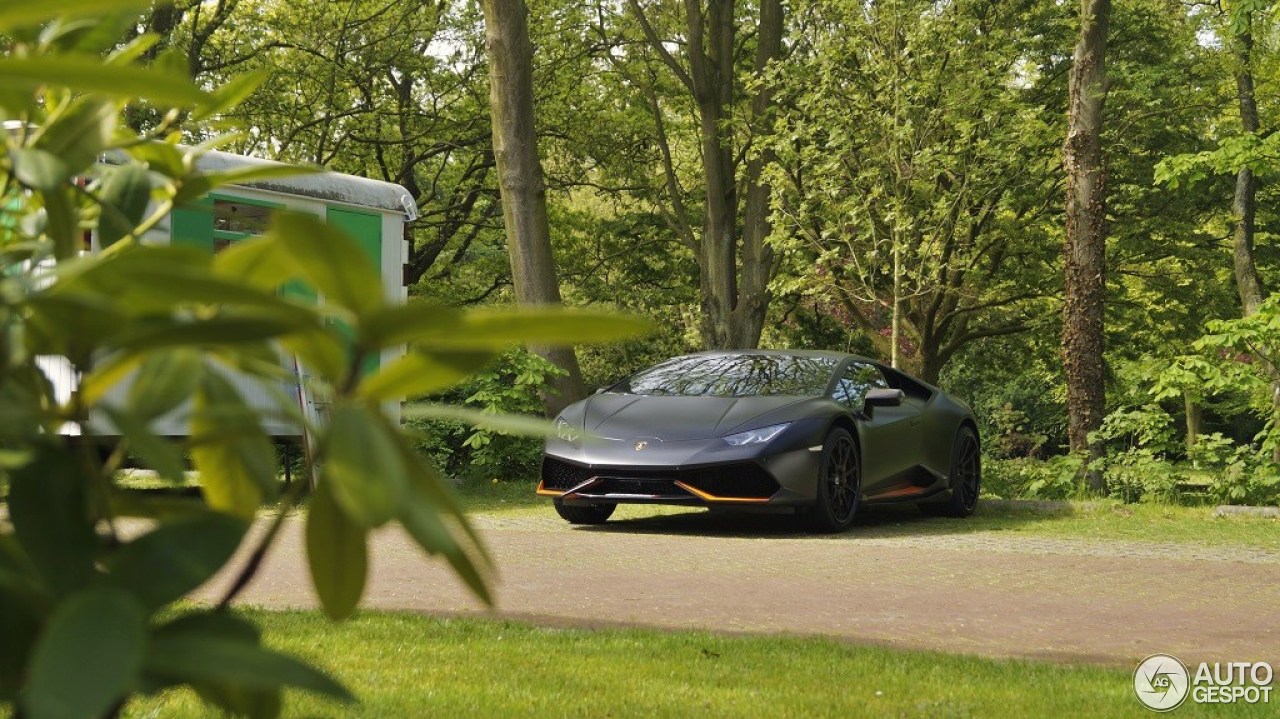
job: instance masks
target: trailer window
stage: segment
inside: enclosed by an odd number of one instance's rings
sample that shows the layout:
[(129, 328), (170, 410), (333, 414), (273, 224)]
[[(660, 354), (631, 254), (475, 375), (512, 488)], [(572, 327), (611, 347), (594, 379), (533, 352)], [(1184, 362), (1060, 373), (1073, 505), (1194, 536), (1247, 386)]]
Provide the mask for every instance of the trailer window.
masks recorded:
[(240, 237), (262, 234), (266, 231), (274, 208), (267, 206), (226, 199), (214, 199), (214, 232), (242, 236)]

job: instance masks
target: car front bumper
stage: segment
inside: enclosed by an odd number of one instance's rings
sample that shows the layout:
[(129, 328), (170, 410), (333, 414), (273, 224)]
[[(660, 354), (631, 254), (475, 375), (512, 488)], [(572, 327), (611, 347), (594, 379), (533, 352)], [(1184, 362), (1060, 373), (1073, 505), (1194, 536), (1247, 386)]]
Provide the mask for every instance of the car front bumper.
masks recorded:
[[(537, 493), (569, 504), (622, 503), (677, 504), (718, 506), (794, 506), (811, 504), (815, 499), (821, 447), (801, 447), (759, 456), (759, 452), (738, 448), (711, 458), (696, 448), (663, 447), (643, 456), (620, 461), (609, 452), (575, 450), (555, 451), (549, 446), (544, 455)], [(631, 449), (638, 456), (644, 451)], [(672, 445), (687, 443), (657, 443)]]

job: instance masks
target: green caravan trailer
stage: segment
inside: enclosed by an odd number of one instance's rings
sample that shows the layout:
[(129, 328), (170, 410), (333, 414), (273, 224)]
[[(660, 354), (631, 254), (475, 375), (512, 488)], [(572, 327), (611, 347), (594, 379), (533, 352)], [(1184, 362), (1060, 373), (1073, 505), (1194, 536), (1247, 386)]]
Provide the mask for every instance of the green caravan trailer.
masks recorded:
[[(144, 243), (196, 247), (214, 254), (237, 241), (265, 231), (273, 212), (283, 210), (312, 214), (344, 230), (355, 239), (381, 274), (387, 300), (402, 303), (406, 296), (404, 265), (408, 262), (408, 247), (404, 231), (405, 224), (417, 218), (417, 206), (407, 190), (396, 184), (329, 172), (320, 172), (222, 187), (196, 202), (174, 209), (169, 216), (141, 238)], [(280, 390), (297, 399), (305, 416), (321, 416), (315, 397), (306, 388), (305, 367), (295, 373), (294, 358), (282, 354), (281, 360), (297, 379), (274, 389), (264, 387), (261, 380), (227, 374), (252, 406), (267, 410), (275, 407)], [(223, 171), (242, 167), (278, 164), (264, 160), (220, 152), (208, 152), (197, 161), (202, 171)], [(67, 361), (61, 357), (40, 357), (40, 363), (64, 402), (77, 382)], [(178, 437), (187, 435), (188, 408), (180, 407), (151, 425), (156, 434)], [(264, 413), (264, 428), (279, 439), (301, 439), (301, 430), (295, 422), (274, 412)], [(83, 433), (103, 438), (119, 435), (104, 414), (94, 413)], [(391, 348), (369, 361), (367, 372), (400, 356), (403, 348)], [(123, 401), (134, 378), (128, 377), (115, 387), (103, 403)], [(394, 420), (399, 418), (399, 402), (388, 402), (385, 409)], [(307, 287), (296, 284), (285, 291), (315, 296)], [(90, 239), (90, 252), (99, 250), (96, 236)], [(79, 428), (68, 427), (63, 432), (79, 434)], [(120, 162), (120, 158), (106, 157), (107, 163)]]

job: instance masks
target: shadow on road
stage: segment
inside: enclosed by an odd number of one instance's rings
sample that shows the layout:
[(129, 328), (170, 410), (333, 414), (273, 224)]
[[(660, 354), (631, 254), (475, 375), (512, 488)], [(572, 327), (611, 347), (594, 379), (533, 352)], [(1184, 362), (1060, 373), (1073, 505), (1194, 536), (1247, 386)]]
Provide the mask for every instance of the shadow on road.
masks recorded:
[(853, 525), (846, 533), (835, 535), (821, 535), (808, 532), (797, 516), (787, 513), (769, 513), (725, 510), (703, 510), (648, 516), (617, 518), (603, 525), (575, 527), (576, 531), (614, 533), (639, 533), (756, 538), (774, 537), (825, 538), (852, 540), (863, 538), (958, 535), (983, 532), (1012, 530), (1023, 524), (1051, 522), (1071, 517), (1072, 509), (1032, 509), (984, 508), (980, 502), (977, 512), (971, 517), (963, 519), (931, 517), (924, 514), (912, 505), (891, 505), (869, 506), (859, 509)]

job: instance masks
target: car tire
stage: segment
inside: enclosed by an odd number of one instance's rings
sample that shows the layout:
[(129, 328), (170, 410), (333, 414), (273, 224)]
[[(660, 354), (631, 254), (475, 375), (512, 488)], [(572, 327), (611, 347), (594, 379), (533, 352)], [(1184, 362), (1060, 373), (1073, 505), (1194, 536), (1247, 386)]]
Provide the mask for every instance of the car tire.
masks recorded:
[(809, 531), (825, 533), (843, 532), (851, 525), (861, 500), (861, 468), (859, 448), (851, 433), (843, 427), (835, 427), (827, 434), (820, 457), (815, 502), (803, 515), (804, 522)]
[(564, 519), (572, 524), (591, 525), (596, 525), (605, 523), (613, 513), (617, 505), (613, 503), (606, 503), (583, 505), (569, 505), (558, 499), (553, 502), (557, 513)]
[(981, 487), (981, 460), (980, 447), (977, 435), (971, 427), (965, 425), (960, 428), (953, 443), (951, 464), (949, 473), (950, 481), (950, 494), (944, 502), (919, 503), (920, 509), (929, 515), (962, 518), (972, 515), (977, 505)]

